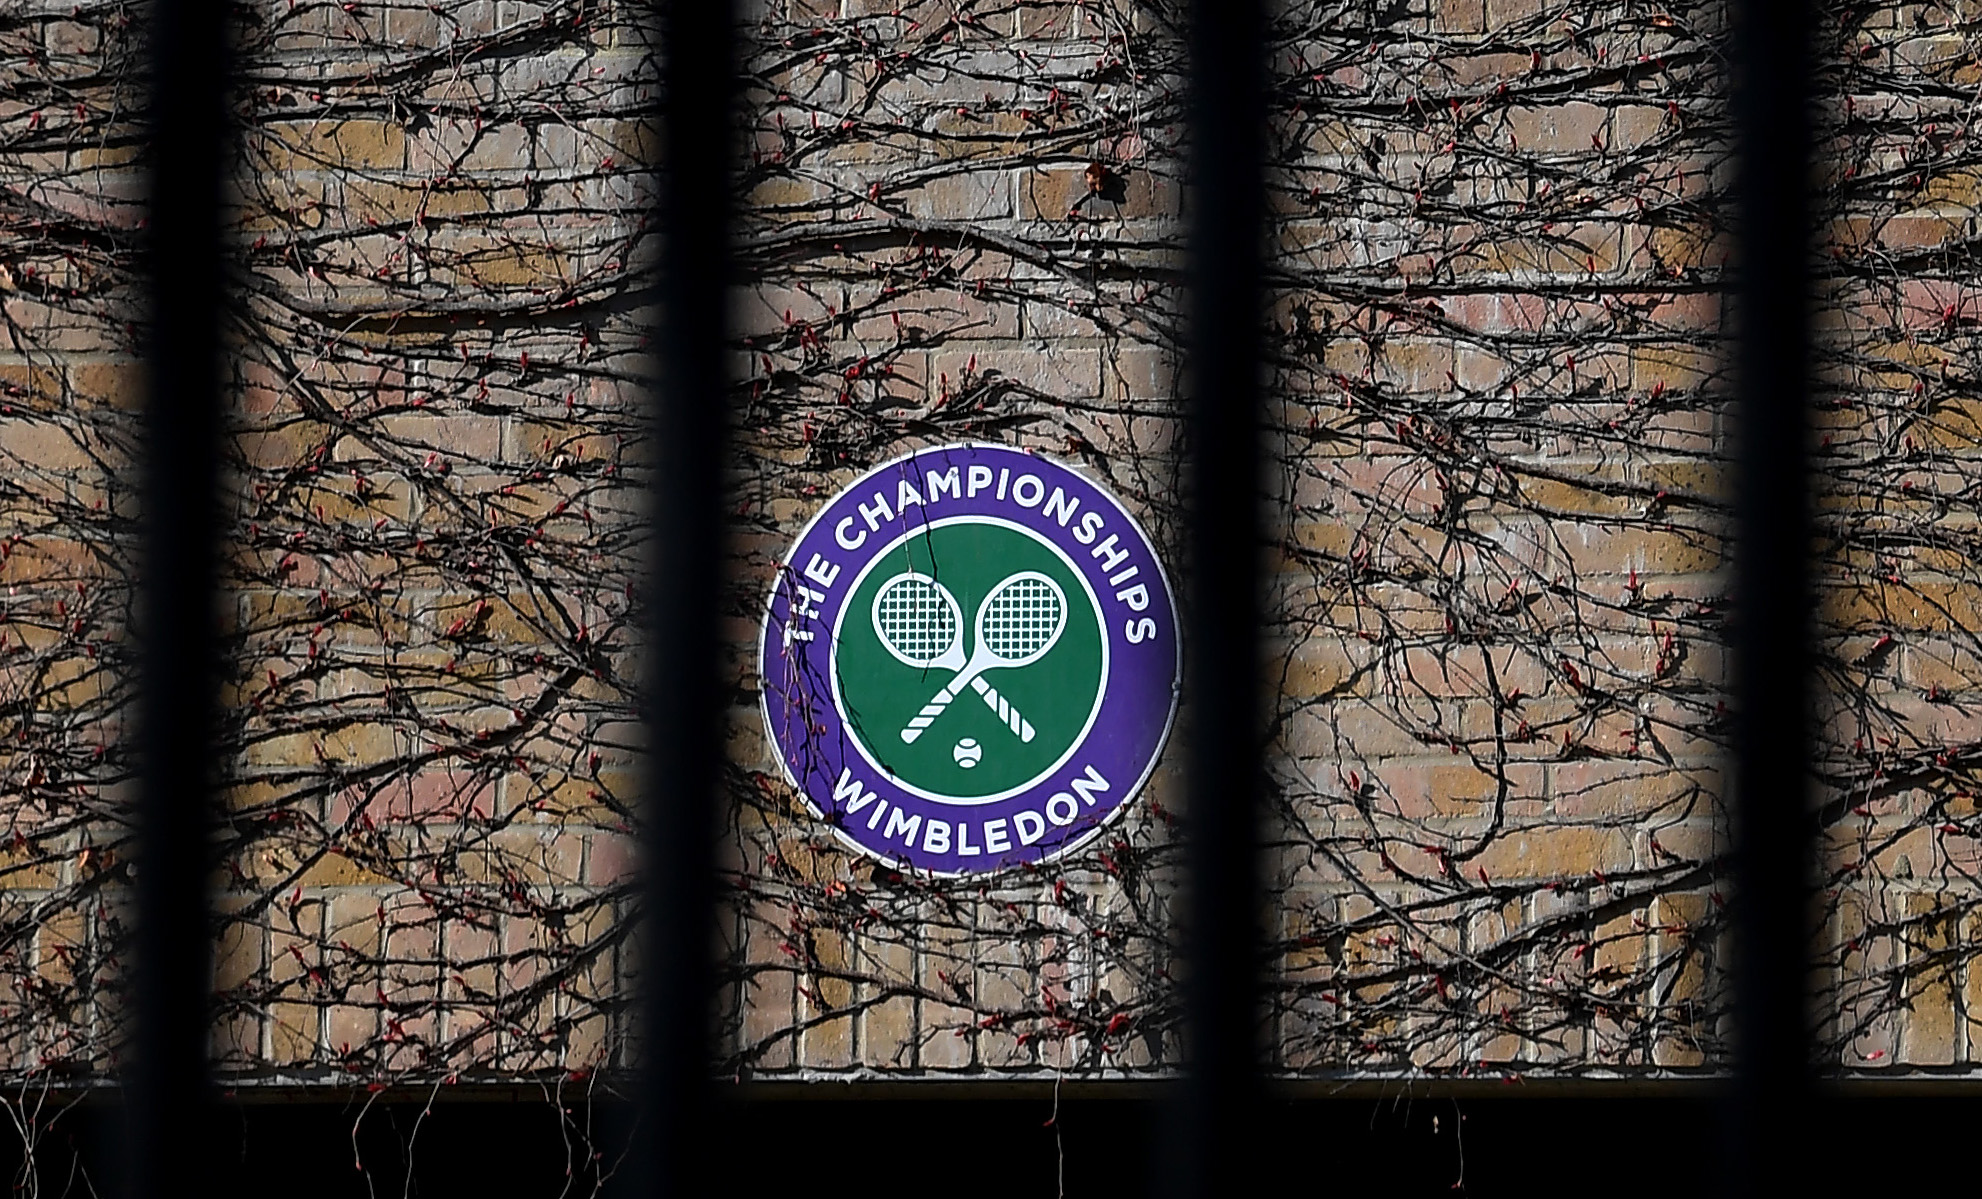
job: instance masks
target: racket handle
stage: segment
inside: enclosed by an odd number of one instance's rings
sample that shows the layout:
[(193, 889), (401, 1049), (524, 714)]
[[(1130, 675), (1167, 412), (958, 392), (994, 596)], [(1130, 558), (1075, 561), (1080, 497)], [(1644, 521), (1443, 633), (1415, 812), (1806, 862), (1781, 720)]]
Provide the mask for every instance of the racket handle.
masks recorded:
[(1022, 742), (1029, 743), (1036, 736), (1036, 730), (1021, 714), (980, 675), (971, 679), (971, 686), (1007, 726)]
[(947, 685), (937, 693), (909, 722), (900, 734), (904, 743), (913, 744), (922, 734), (947, 708), (955, 697), (955, 692)]

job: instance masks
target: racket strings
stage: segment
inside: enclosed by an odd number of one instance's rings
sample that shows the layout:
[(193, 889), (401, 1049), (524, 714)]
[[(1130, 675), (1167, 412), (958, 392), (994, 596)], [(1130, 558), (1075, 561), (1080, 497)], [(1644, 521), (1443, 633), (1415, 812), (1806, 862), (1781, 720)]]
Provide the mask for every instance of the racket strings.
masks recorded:
[(920, 579), (903, 579), (891, 584), (882, 594), (877, 609), (877, 623), (882, 636), (905, 658), (918, 662), (932, 662), (950, 650), (958, 634), (958, 618), (935, 585)]
[(993, 654), (1006, 659), (1023, 658), (1037, 652), (1055, 637), (1064, 618), (1063, 602), (1057, 591), (1041, 579), (1027, 578), (1010, 582), (991, 597), (982, 628), (983, 643)]

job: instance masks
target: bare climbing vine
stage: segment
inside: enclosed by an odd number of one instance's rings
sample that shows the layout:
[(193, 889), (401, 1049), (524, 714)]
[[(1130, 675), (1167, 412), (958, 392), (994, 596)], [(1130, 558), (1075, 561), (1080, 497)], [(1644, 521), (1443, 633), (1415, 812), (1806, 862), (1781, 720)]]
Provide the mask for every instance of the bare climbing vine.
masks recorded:
[[(1707, 3), (1336, 3), (1282, 4), (1273, 18), (1270, 455), (1259, 559), (1269, 586), (1272, 1044), (1288, 1073), (1514, 1075), (1711, 1070), (1719, 1059), (1725, 503), (1723, 8)], [(645, 300), (656, 71), (639, 10), (604, 1), (281, 3), (240, 5), (232, 238), (229, 643), (215, 1062), (238, 1083), (587, 1085), (626, 1066), (633, 921)], [(958, 884), (883, 870), (840, 849), (775, 771), (755, 719), (754, 630), (779, 557), (801, 523), (857, 470), (909, 447), (965, 437), (1021, 443), (1107, 480), (1176, 559), (1184, 494), (1178, 417), (1183, 43), (1176, 6), (1130, 0), (808, 4), (755, 4), (747, 18), (735, 323), (731, 766), (727, 776), (724, 1076), (930, 1070), (1132, 1072), (1177, 1061), (1170, 930), (1178, 790), (1167, 771), (1111, 833), (1054, 865)], [(1948, 7), (1828, 6), (1823, 31), (1822, 643), (1826, 1061), (1853, 1070), (1963, 1063), (1977, 895), (1974, 274), (1976, 23)], [(105, 1075), (119, 1045), (128, 683), (140, 90), (132, 5), (60, 3), (0, 15), (0, 924), (0, 1038), (10, 1076), (78, 1083)]]

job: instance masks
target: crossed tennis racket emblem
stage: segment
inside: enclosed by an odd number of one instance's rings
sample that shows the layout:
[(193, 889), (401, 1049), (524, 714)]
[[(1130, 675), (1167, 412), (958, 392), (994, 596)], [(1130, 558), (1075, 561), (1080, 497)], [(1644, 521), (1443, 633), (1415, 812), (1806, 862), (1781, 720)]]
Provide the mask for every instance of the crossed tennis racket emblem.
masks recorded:
[(961, 607), (949, 589), (928, 575), (910, 570), (888, 580), (875, 596), (872, 613), (874, 627), (883, 645), (898, 660), (917, 669), (955, 672), (899, 733), (904, 743), (914, 743), (968, 685), (1022, 742), (1034, 740), (1035, 727), (982, 677), (989, 670), (1022, 668), (1037, 663), (1051, 650), (1065, 630), (1069, 612), (1061, 584), (1039, 571), (1014, 572), (990, 590), (978, 606), (973, 624), (975, 649), (965, 656)]

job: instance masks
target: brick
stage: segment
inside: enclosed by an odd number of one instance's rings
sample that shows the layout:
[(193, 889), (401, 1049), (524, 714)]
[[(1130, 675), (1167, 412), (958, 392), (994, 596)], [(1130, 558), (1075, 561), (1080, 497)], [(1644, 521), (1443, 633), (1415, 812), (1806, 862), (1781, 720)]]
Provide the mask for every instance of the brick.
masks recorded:
[(12, 460), (14, 470), (53, 471), (83, 474), (91, 471), (98, 462), (90, 446), (77, 431), (55, 423), (17, 418), (0, 418), (0, 460)]
[(639, 858), (637, 846), (633, 839), (624, 835), (601, 831), (590, 836), (586, 851), (585, 882), (595, 886), (612, 886), (622, 884), (634, 876)]
[(440, 819), (489, 818), (493, 813), (495, 788), (492, 780), (467, 771), (427, 770), (360, 789), (352, 788), (338, 792), (331, 800), (328, 816), (334, 825), (361, 820), (379, 824), (402, 823), (424, 824)]
[(438, 451), (449, 456), (484, 462), (493, 461), (501, 455), (504, 423), (498, 418), (457, 413), (432, 412), (428, 413), (402, 413), (379, 418), (374, 424), (377, 436), (404, 443), (415, 452)]
[(1486, 6), (1484, 0), (1438, 0), (1433, 26), (1439, 30), (1456, 33), (1481, 33), (1486, 29)]
[(128, 412), (137, 410), (142, 398), (141, 388), (142, 378), (138, 365), (128, 361), (83, 361), (72, 364), (68, 369), (70, 393), (78, 402), (93, 405), (102, 405)]
[(945, 288), (916, 291), (876, 306), (869, 315), (863, 315), (854, 325), (853, 336), (867, 346), (879, 343), (916, 345), (965, 340), (990, 342), (1007, 341), (1019, 337), (1019, 313), (1017, 304), (984, 300), (969, 293)]
[(946, 377), (954, 391), (1015, 386), (1053, 398), (1071, 399), (1101, 396), (1101, 364), (1098, 352), (1041, 346), (1018, 349), (1002, 349), (982, 351), (942, 350), (933, 355), (932, 367), (939, 377)]
[[(860, 1038), (863, 1064), (879, 1068), (899, 1070), (917, 1065), (918, 1035), (915, 1000), (906, 993), (867, 1006), (863, 1014)], [(914, 976), (914, 944), (894, 937), (865, 937), (860, 946), (861, 967), (870, 975), (886, 981), (863, 984), (863, 1000), (873, 1001), (885, 989), (910, 990)]]
[[(1058, 1005), (1076, 998), (1065, 984), (1054, 979), (1015, 937), (1000, 934), (1009, 917), (1002, 905), (979, 905), (979, 929), (972, 980), (972, 1012), (984, 1015), (1020, 1011), (1034, 995), (1051, 994)], [(980, 1065), (994, 1069), (1024, 1068), (1035, 1063), (1035, 1049), (1006, 1027), (995, 1026), (979, 1032), (976, 1050)]]
[[(792, 973), (775, 968), (752, 972), (741, 997), (742, 1011), (739, 1032), (739, 1053), (743, 1060), (758, 1069), (785, 1069), (794, 1063), (797, 994)], [(748, 934), (745, 960), (775, 966), (787, 959), (781, 951), (783, 910), (766, 905), (746, 914)]]
[(1593, 139), (1600, 139), (1607, 127), (1608, 113), (1603, 107), (1579, 101), (1570, 101), (1545, 107), (1516, 106), (1508, 109), (1505, 118), (1507, 131), (1521, 150), (1544, 153), (1587, 153), (1594, 150)]
[(927, 992), (956, 999), (958, 1003), (924, 999), (919, 1006), (919, 1063), (931, 1070), (961, 1069), (975, 1064), (978, 1035), (976, 1014), (966, 1004), (972, 992), (974, 947), (972, 930), (945, 922), (929, 922), (921, 928), (922, 950), (918, 967), (918, 981)]
[(1634, 864), (1629, 836), (1618, 829), (1587, 827), (1546, 827), (1519, 831), (1502, 836), (1474, 860), (1491, 880), (1549, 879), (1587, 880), (1600, 871), (1610, 874), (1629, 870)]
[(462, 118), (438, 117), (421, 122), (406, 140), (407, 168), (426, 176), (449, 176), (459, 172), (526, 171), (533, 167), (530, 132), (517, 122), (486, 125)]
[(454, 1062), (464, 1065), (497, 1052), (498, 1034), (493, 1030), (486, 999), (476, 998), (508, 993), (507, 956), (511, 949), (493, 918), (446, 920), (440, 924), (442, 940), (435, 946), (444, 964), (444, 976), (439, 983), (437, 1013), (439, 1018), (427, 1026), (438, 1043), (454, 1043)]
[(1958, 1060), (1962, 1020), (1956, 1006), (1957, 980), (1960, 972), (1953, 939), (1955, 917), (1945, 896), (1926, 893), (1907, 895), (1904, 910), (1912, 926), (1904, 938), (1908, 954), (1908, 979), (1903, 1004), (1900, 1062), (1917, 1066), (1946, 1066)]
[(898, 202), (913, 215), (947, 220), (982, 221), (1009, 220), (1013, 210), (1012, 176), (1002, 171), (969, 171), (937, 175), (901, 192), (898, 198), (890, 192), (884, 200)]
[(806, 974), (799, 996), (799, 1020), (806, 1027), (802, 1035), (803, 1056), (808, 1065), (820, 1068), (842, 1068), (853, 1064), (856, 1052), (852, 986), (847, 980), (849, 944), (838, 934), (815, 929), (810, 939), (817, 953), (820, 969)]
[(74, 21), (53, 21), (46, 26), (44, 34), (44, 44), (50, 53), (59, 56), (86, 56), (94, 54), (99, 50), (102, 41), (100, 31), (95, 25)]
[(1488, 28), (1498, 31), (1531, 23), (1545, 11), (1543, 0), (1489, 0), (1488, 11)]
[(1897, 1025), (1885, 1001), (1884, 990), (1879, 975), (1896, 964), (1890, 937), (1867, 935), (1862, 912), (1847, 906), (1839, 911), (1835, 931), (1836, 943), (1850, 947), (1837, 956), (1835, 1027), (1841, 1030), (1856, 1030), (1843, 1049), (1840, 1065), (1852, 1070), (1887, 1069), (1893, 1065)]
[(1622, 105), (1613, 109), (1611, 115), (1612, 132), (1611, 148), (1621, 150), (1637, 148), (1653, 142), (1667, 130), (1670, 118), (1667, 110), (1660, 105)]
[(408, 142), (405, 130), (397, 124), (372, 119), (324, 120), (264, 125), (260, 150), (270, 168), (277, 171), (339, 169), (403, 169), (407, 163)]
[(1070, 164), (1063, 167), (1037, 168), (1020, 173), (1017, 182), (1020, 220), (1063, 222), (1073, 218), (1144, 220), (1175, 219), (1181, 215), (1180, 191), (1173, 182), (1144, 169), (1122, 169), (1105, 163), (1102, 191), (1093, 191), (1088, 178), (1088, 164)]

